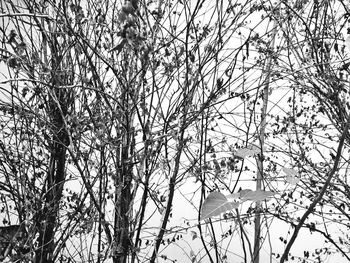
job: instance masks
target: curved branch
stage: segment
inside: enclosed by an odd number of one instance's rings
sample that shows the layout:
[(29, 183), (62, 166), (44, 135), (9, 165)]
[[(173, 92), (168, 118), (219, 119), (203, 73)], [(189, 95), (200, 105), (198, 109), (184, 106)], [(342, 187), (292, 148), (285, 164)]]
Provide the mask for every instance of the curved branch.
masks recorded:
[(288, 259), (288, 255), (290, 250), (296, 239), (300, 230), (308, 217), (313, 211), (316, 206), (322, 199), (328, 187), (329, 186), (334, 175), (337, 170), (341, 156), (344, 144), (345, 138), (347, 134), (350, 127), (350, 114), (347, 119), (347, 121), (346, 125), (343, 130), (338, 146), (337, 153), (332, 170), (328, 173), (327, 179), (319, 194), (315, 200), (312, 203), (308, 209), (304, 214), (300, 220), (294, 231), (292, 236), (286, 247), (286, 248), (281, 258), (280, 263), (284, 262)]

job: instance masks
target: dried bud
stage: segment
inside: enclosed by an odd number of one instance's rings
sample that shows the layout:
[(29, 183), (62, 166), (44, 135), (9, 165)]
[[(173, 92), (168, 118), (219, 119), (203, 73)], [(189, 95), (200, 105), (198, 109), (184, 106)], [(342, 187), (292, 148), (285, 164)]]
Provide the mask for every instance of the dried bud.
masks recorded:
[(8, 36), (8, 43), (12, 44), (11, 43), (15, 44), (16, 47), (18, 43), (17, 44), (16, 38), (17, 34), (15, 30), (11, 30), (9, 35)]
[(19, 66), (19, 64), (17, 58), (13, 57), (10, 57), (7, 61), (8, 66), (12, 68), (15, 68)]

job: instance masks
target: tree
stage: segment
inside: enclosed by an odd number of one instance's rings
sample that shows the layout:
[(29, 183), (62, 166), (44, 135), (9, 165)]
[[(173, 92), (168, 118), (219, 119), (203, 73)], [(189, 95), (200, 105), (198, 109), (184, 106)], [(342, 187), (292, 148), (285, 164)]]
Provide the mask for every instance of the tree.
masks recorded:
[[(168, 2), (149, 3), (127, 2), (121, 5), (108, 1), (96, 3), (88, 1), (79, 3), (63, 1), (52, 3), (17, 2), (3, 4), (3, 60), (8, 66), (3, 92), (11, 99), (2, 99), (4, 129), (9, 136), (2, 138), (3, 178), (2, 190), (10, 195), (5, 203), (16, 203), (15, 216), (8, 216), (5, 224), (15, 222), (28, 225), (29, 230), (36, 262), (68, 261), (75, 258), (73, 251), (77, 252), (81, 260), (105, 261), (111, 256), (114, 262), (126, 262), (130, 255), (133, 262), (139, 257), (148, 215), (147, 209), (163, 215), (159, 232), (155, 234), (154, 249), (149, 256), (151, 263), (160, 257), (159, 251), (165, 237), (177, 187), (190, 178), (188, 173), (201, 158), (196, 157), (194, 149), (204, 144), (204, 138), (196, 134), (209, 115), (206, 111), (215, 105), (222, 95), (232, 94), (226, 90), (230, 85), (235, 62), (245, 43), (241, 43), (232, 51), (227, 50), (230, 35), (241, 27), (238, 20), (230, 24), (234, 6), (216, 3), (212, 19), (207, 24), (201, 19), (207, 6), (204, 0), (189, 4)], [(76, 239), (84, 240), (97, 248), (90, 250), (90, 246), (71, 247)], [(232, 59), (221, 58), (221, 54), (233, 53)], [(88, 232), (96, 228), (98, 234), (88, 237)], [(18, 177), (15, 167), (23, 167)], [(222, 67), (232, 67), (219, 74)], [(16, 151), (16, 164), (11, 156)], [(238, 9), (245, 10), (246, 6), (237, 5)], [(214, 22), (214, 17), (219, 18), (219, 23)], [(213, 39), (209, 33), (218, 34)], [(31, 190), (24, 195), (24, 188)], [(179, 16), (178, 23), (172, 20)], [(83, 186), (78, 191), (76, 185)]]
[[(347, 8), (343, 1), (338, 2), (333, 1), (325, 3), (314, 2), (311, 6), (298, 5), (297, 9), (285, 3), (285, 9), (289, 16), (288, 22), (280, 27), (288, 30), (293, 22), (293, 28), (297, 25), (304, 28), (302, 35), (289, 34), (287, 41), (294, 46), (290, 60), (301, 66), (301, 70), (291, 76), (290, 83), (295, 86), (291, 116), (295, 124), (305, 122), (297, 120), (304, 118), (310, 127), (307, 132), (310, 142), (316, 146), (321, 159), (316, 161), (308, 154), (315, 152), (306, 146), (306, 141), (297, 129), (295, 130), (296, 136), (296, 142), (302, 154), (301, 160), (306, 166), (311, 168), (312, 176), (304, 182), (305, 186), (302, 193), (309, 193), (309, 197), (312, 202), (305, 212), (294, 232), (294, 235), (288, 243), (287, 248), (282, 257), (281, 262), (287, 259), (289, 250), (295, 239), (295, 235), (301, 226), (309, 228), (320, 233), (339, 251), (349, 260), (347, 249), (343, 247), (343, 237), (339, 237), (339, 243), (333, 235), (328, 233), (327, 227), (323, 228), (310, 220), (306, 223), (307, 215), (316, 214), (327, 217), (324, 211), (327, 206), (330, 211), (334, 210), (340, 213), (335, 213), (339, 218), (346, 217), (339, 220), (335, 217), (330, 220), (336, 224), (345, 225), (348, 218), (344, 209), (349, 200), (346, 191), (348, 187), (342, 171), (346, 164), (344, 163), (345, 151), (348, 146), (348, 110), (345, 93), (347, 93), (346, 82), (343, 78), (345, 69), (341, 66), (348, 50), (344, 50), (344, 46), (339, 39), (346, 39), (344, 28), (347, 18), (342, 16), (338, 18), (333, 9), (338, 8), (347, 14)], [(296, 99), (302, 101), (306, 96), (315, 103), (311, 108), (302, 103), (299, 107), (294, 104)], [(309, 17), (300, 17), (295, 13), (299, 10), (310, 10)], [(291, 63), (287, 63), (289, 69), (296, 67)], [(320, 121), (323, 117), (327, 122)], [(304, 45), (294, 44), (298, 42)], [(302, 48), (306, 52), (301, 52)], [(323, 141), (321, 136), (325, 136)]]
[[(282, 200), (278, 200), (266, 209), (267, 215), (272, 215), (290, 224), (292, 236), (290, 240), (281, 235), (280, 240), (288, 246), (281, 254), (275, 252), (277, 258), (281, 257), (281, 262), (291, 258), (296, 258), (289, 253), (301, 227), (309, 229), (311, 233), (320, 234), (327, 242), (332, 244), (334, 251), (326, 245), (313, 251), (305, 250), (303, 256), (299, 256), (303, 261), (313, 257), (318, 260), (331, 254), (340, 252), (347, 259), (348, 250), (343, 246), (347, 244), (348, 237), (331, 234), (331, 226), (327, 223), (327, 219), (346, 232), (348, 216), (344, 209), (348, 200), (346, 192), (348, 187), (343, 172), (347, 164), (341, 160), (346, 160), (347, 142), (338, 144), (339, 138), (347, 137), (347, 92), (345, 76), (346, 64), (343, 39), (346, 39), (344, 27), (347, 18), (332, 11), (338, 8), (347, 14), (346, 6), (343, 2), (337, 3), (332, 1), (327, 3), (321, 2), (310, 3), (300, 2), (290, 5), (285, 2), (281, 3), (280, 12), (274, 12), (272, 7), (266, 8), (273, 20), (277, 21), (279, 33), (277, 37), (279, 43), (276, 50), (262, 50), (264, 54), (273, 57), (275, 63), (272, 75), (271, 90), (280, 90), (281, 85), (286, 89), (285, 95), (275, 98), (276, 106), (289, 105), (289, 107), (282, 107), (278, 114), (271, 109), (268, 129), (266, 133), (265, 166), (265, 184), (272, 186), (272, 182), (278, 183), (278, 177), (295, 186), (281, 194)], [(287, 164), (294, 169), (283, 168)]]
[[(177, 249), (186, 255), (189, 262), (221, 262), (236, 260), (234, 252), (245, 262), (258, 261), (269, 240), (275, 243), (274, 226), (276, 220), (285, 222), (297, 236), (301, 226), (323, 236), (346, 257), (347, 236), (342, 236), (338, 241), (329, 234), (325, 209), (331, 207), (343, 214), (341, 220), (332, 218), (332, 222), (345, 227), (347, 200), (347, 186), (345, 175), (335, 171), (346, 166), (344, 149), (348, 147), (346, 100), (341, 100), (346, 94), (345, 82), (332, 67), (335, 61), (344, 61), (344, 51), (335, 51), (335, 44), (344, 38), (341, 33), (342, 23), (348, 19), (328, 11), (337, 3), (296, 1), (291, 7), (285, 0), (276, 5), (259, 1), (137, 1), (44, 1), (37, 3), (22, 1), (1, 3), (2, 72), (0, 103), (2, 136), (0, 140), (0, 196), (3, 201), (1, 212), (4, 225), (22, 225), (28, 234), (24, 237), (27, 250), (7, 254), (10, 259), (31, 262), (148, 262), (181, 260), (170, 253)], [(269, 249), (270, 262), (274, 253), (279, 253), (284, 261), (295, 238), (281, 240), (289, 245), (282, 253)], [(183, 210), (192, 211), (182, 219), (177, 209), (181, 199)], [(301, 56), (304, 46), (310, 47), (311, 58)], [(325, 43), (334, 39), (334, 56)], [(255, 217), (256, 235), (250, 235), (250, 226)], [(337, 134), (345, 140), (338, 145), (334, 140)], [(307, 260), (313, 252), (305, 251), (301, 258)], [(346, 10), (346, 5), (341, 1), (337, 6)], [(321, 123), (321, 117), (327, 119), (327, 124)], [(305, 102), (306, 96), (315, 106)], [(322, 159), (314, 159), (316, 151)], [(329, 30), (331, 25), (340, 32)], [(316, 221), (323, 219), (324, 227)], [(248, 190), (257, 184), (256, 191)], [(322, 253), (331, 252), (322, 247)], [(233, 246), (236, 240), (241, 246)], [(315, 252), (315, 258), (322, 256)]]

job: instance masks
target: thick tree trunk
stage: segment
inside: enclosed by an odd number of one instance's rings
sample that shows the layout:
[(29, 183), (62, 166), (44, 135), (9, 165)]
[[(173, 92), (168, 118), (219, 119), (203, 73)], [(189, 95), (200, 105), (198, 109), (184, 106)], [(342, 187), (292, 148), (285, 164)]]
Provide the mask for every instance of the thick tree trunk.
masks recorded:
[(67, 148), (69, 145), (69, 139), (64, 119), (68, 113), (68, 109), (71, 103), (70, 96), (70, 91), (64, 88), (64, 85), (71, 84), (66, 69), (61, 71), (60, 68), (65, 68), (62, 64), (62, 60), (59, 56), (53, 43), (50, 51), (53, 53), (52, 66), (52, 86), (49, 91), (48, 100), (50, 122), (52, 134), (52, 138), (49, 143), (51, 152), (48, 171), (47, 175), (44, 199), (44, 207), (36, 219), (36, 225), (39, 233), (38, 244), (38, 248), (36, 251), (35, 263), (54, 263), (53, 255), (55, 248), (55, 244), (54, 240), (55, 234), (55, 229), (58, 222), (59, 214), (59, 204), (62, 197), (63, 188), (65, 180), (66, 156)]
[(66, 153), (66, 148), (69, 144), (62, 117), (60, 112), (56, 112), (55, 120), (55, 127), (60, 131), (57, 135), (53, 135), (53, 145), (50, 159), (49, 170), (47, 175), (47, 179), (44, 209), (41, 214), (37, 223), (39, 228), (38, 250), (36, 252), (36, 263), (49, 263), (53, 262), (54, 242), (55, 227), (56, 227), (59, 209), (59, 204), (62, 194), (65, 177)]
[(118, 177), (119, 177), (120, 181), (118, 183), (116, 197), (115, 218), (114, 233), (115, 233), (113, 253), (114, 254), (113, 261), (115, 263), (126, 263), (129, 254), (130, 248), (129, 225), (129, 211), (132, 197), (131, 192), (131, 174), (132, 172), (129, 167), (126, 167), (127, 163), (123, 163), (123, 166)]
[(130, 206), (131, 195), (130, 186), (130, 182), (124, 182), (118, 188), (117, 197), (116, 197), (118, 201), (116, 205), (115, 233), (115, 238), (114, 263), (126, 263), (129, 254), (130, 248), (129, 225), (129, 216), (128, 214)]
[(65, 177), (65, 173), (66, 151), (65, 146), (59, 143), (55, 143), (54, 152), (51, 156), (50, 163), (50, 170), (48, 173), (48, 178), (47, 187), (48, 191), (46, 194), (45, 203), (45, 207), (43, 211), (41, 216), (45, 218), (41, 222), (37, 222), (40, 228), (39, 233), (39, 243), (38, 248), (39, 248), (36, 252), (36, 263), (49, 263), (53, 262), (53, 254), (55, 246), (54, 243), (55, 227), (56, 227), (59, 209), (59, 204), (62, 194), (63, 186)]

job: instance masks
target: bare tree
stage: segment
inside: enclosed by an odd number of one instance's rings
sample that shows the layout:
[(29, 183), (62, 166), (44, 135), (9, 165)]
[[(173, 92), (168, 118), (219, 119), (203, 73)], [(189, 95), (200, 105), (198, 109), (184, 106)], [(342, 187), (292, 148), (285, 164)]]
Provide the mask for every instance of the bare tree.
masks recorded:
[[(188, 3), (166, 1), (150, 2), (127, 1), (123, 3), (86, 1), (82, 2), (66, 1), (33, 3), (29, 1), (19, 1), (15, 3), (3, 3), (2, 8), (2, 58), (8, 68), (4, 82), (2, 106), (4, 128), (8, 136), (2, 138), (3, 177), (2, 190), (10, 194), (9, 202), (16, 203), (15, 216), (8, 216), (6, 223), (25, 222), (33, 242), (32, 247), (36, 262), (70, 261), (80, 256), (81, 260), (102, 262), (111, 257), (114, 262), (127, 262), (129, 257), (133, 262), (142, 257), (153, 262), (157, 259), (165, 237), (169, 235), (168, 223), (172, 216), (172, 208), (178, 187), (191, 178), (190, 171), (202, 161), (202, 152), (198, 154), (194, 149), (206, 143), (200, 132), (201, 127), (216, 110), (211, 107), (236, 96), (230, 88), (238, 55), (243, 52), (247, 39), (229, 49), (232, 34), (238, 34), (249, 3), (234, 5), (222, 2), (211, 5), (203, 1)], [(151, 237), (154, 241), (147, 245), (142, 244), (150, 217), (162, 214), (160, 229), (152, 223), (150, 227), (160, 230)], [(79, 247), (75, 246), (74, 240), (79, 240)], [(210, 15), (205, 8), (213, 8)], [(144, 251), (153, 248), (149, 255)], [(11, 156), (16, 150), (16, 160)], [(91, 245), (86, 247), (80, 240)], [(19, 173), (15, 167), (22, 167)], [(203, 17), (210, 18), (206, 23)]]
[[(330, 218), (340, 226), (344, 225), (341, 220), (348, 220), (346, 209), (349, 195), (345, 172), (347, 168), (346, 154), (337, 149), (336, 134), (345, 138), (339, 149), (348, 149), (348, 137), (345, 124), (348, 118), (346, 52), (343, 48), (343, 24), (348, 19), (330, 11), (336, 6), (347, 12), (345, 3), (297, 1), (290, 5), (284, 1), (275, 5), (258, 1), (110, 1), (1, 1), (1, 61), (0, 113), (2, 133), (0, 139), (0, 177), (1, 217), (4, 230), (23, 226), (26, 231), (25, 250), (5, 239), (6, 255), (12, 259), (33, 262), (138, 262), (175, 261), (169, 254), (171, 249), (181, 249), (191, 262), (224, 262), (237, 253), (244, 262), (261, 261), (261, 248), (269, 246), (269, 257), (272, 262), (273, 222), (278, 219), (295, 228), (295, 235), (290, 240), (281, 259), (285, 260), (300, 228), (304, 227), (323, 236), (345, 256), (347, 241), (344, 235), (339, 242), (328, 234), (328, 226), (322, 228), (315, 218)], [(203, 219), (201, 213), (211, 192), (225, 194), (240, 204), (219, 218)], [(174, 212), (181, 198), (194, 215), (178, 223)], [(336, 209), (343, 218), (338, 220), (323, 211), (324, 207)], [(255, 216), (256, 234), (249, 235), (250, 225)], [(268, 202), (261, 198), (272, 194), (279, 196)], [(305, 101), (306, 97), (316, 104), (312, 108)], [(240, 242), (240, 246), (233, 246), (233, 240)], [(247, 188), (256, 184), (256, 191)], [(320, 160), (313, 159), (317, 151)]]

